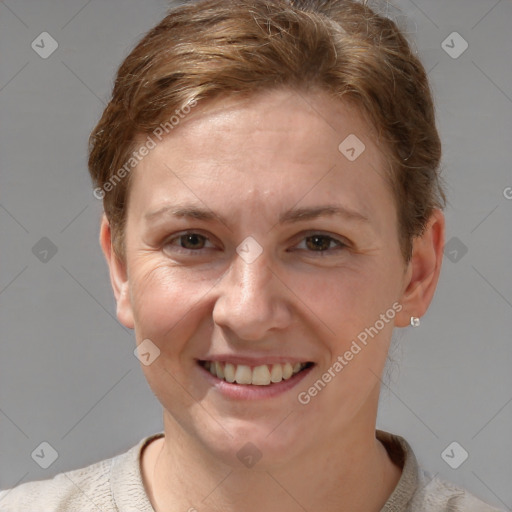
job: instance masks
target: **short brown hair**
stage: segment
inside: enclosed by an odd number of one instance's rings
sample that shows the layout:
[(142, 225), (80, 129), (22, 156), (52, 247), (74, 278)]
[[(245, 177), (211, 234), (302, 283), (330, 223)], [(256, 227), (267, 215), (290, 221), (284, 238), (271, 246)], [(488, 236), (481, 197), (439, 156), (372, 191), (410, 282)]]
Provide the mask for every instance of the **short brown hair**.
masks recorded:
[[(193, 102), (235, 94), (246, 94), (283, 87), (298, 89), (318, 88), (356, 105), (376, 130), (389, 163), (389, 179), (395, 198), (398, 215), (398, 232), (402, 253), (406, 262), (410, 261), (413, 238), (422, 234), (434, 208), (444, 208), (446, 200), (439, 173), (441, 146), (436, 126), (433, 102), (426, 72), (401, 32), (392, 20), (378, 14), (364, 3), (348, 0), (199, 0), (176, 7), (137, 44), (118, 69), (111, 99), (90, 137), (89, 170), (95, 186), (102, 190), (103, 206), (111, 227), (114, 250), (121, 261), (125, 259), (124, 234), (131, 175), (125, 166), (142, 135), (150, 134), (177, 112)], [(126, 178), (112, 181), (124, 165)]]

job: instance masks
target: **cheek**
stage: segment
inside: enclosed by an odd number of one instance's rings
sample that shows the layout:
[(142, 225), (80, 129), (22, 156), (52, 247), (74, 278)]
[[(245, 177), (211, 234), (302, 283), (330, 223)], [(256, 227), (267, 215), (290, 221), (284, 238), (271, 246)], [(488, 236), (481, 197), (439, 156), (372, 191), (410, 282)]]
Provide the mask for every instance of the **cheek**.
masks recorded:
[(300, 302), (304, 304), (319, 321), (329, 328), (328, 331), (335, 339), (347, 341), (357, 335), (364, 328), (374, 324), (381, 314), (391, 307), (397, 296), (396, 283), (392, 276), (393, 272), (388, 265), (383, 265), (374, 258), (368, 257), (356, 265), (348, 266), (342, 268), (317, 271), (313, 274), (298, 274), (290, 277), (292, 288)]
[(153, 264), (147, 263), (134, 266), (135, 270), (130, 277), (131, 284), (130, 291), (134, 315), (137, 339), (141, 340), (147, 338), (151, 339), (163, 352), (176, 352), (182, 349), (184, 342), (197, 326), (197, 317), (201, 300), (212, 286), (207, 286), (206, 281), (200, 281), (192, 276), (185, 277), (182, 272), (162, 264)]

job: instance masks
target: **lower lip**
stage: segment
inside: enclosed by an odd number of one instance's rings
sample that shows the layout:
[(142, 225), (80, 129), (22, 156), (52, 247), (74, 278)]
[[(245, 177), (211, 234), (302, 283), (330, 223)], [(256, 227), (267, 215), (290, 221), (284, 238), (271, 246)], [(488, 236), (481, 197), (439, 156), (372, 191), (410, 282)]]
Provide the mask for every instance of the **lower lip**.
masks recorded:
[(234, 383), (230, 383), (213, 375), (202, 366), (198, 364), (199, 369), (202, 370), (203, 375), (210, 383), (216, 389), (223, 395), (232, 399), (247, 400), (254, 400), (274, 397), (282, 394), (288, 391), (300, 383), (309, 373), (313, 369), (315, 365), (309, 367), (303, 370), (289, 378), (278, 383), (273, 383), (269, 385), (247, 385)]

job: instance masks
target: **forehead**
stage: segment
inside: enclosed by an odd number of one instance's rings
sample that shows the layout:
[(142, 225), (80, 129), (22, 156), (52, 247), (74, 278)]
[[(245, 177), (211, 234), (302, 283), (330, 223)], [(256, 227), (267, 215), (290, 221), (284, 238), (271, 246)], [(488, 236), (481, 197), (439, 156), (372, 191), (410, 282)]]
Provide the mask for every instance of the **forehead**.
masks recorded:
[(251, 201), (267, 207), (284, 202), (289, 206), (301, 199), (343, 201), (347, 206), (367, 212), (379, 206), (376, 195), (384, 195), (388, 203), (391, 196), (385, 178), (385, 158), (375, 143), (371, 128), (355, 108), (323, 93), (305, 93), (289, 90), (280, 90), (257, 94), (243, 99), (228, 97), (197, 106), (140, 162), (134, 172), (130, 193), (137, 213), (156, 208), (165, 202), (172, 202), (184, 197), (219, 206), (236, 198), (240, 204), (250, 205)]

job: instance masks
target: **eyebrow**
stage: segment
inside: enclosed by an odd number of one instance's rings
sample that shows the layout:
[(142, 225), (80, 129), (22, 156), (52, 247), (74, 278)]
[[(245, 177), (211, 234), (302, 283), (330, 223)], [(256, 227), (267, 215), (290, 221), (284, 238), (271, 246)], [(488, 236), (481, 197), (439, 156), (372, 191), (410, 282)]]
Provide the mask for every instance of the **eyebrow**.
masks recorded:
[[(281, 224), (288, 224), (301, 221), (310, 220), (325, 216), (338, 216), (350, 221), (361, 223), (369, 223), (368, 217), (361, 213), (341, 205), (325, 205), (299, 208), (293, 208), (281, 214), (278, 223)], [(169, 215), (180, 218), (187, 218), (205, 221), (216, 221), (228, 226), (229, 222), (226, 218), (206, 208), (198, 207), (194, 205), (182, 205), (180, 206), (164, 206), (154, 211), (146, 213), (144, 217), (147, 222), (149, 222), (156, 218)]]
[(309, 220), (324, 216), (339, 216), (351, 221), (364, 222), (368, 223), (369, 219), (363, 214), (359, 212), (340, 205), (326, 205), (317, 207), (295, 208), (290, 210), (282, 214), (279, 219), (279, 223), (290, 223), (305, 220)]

